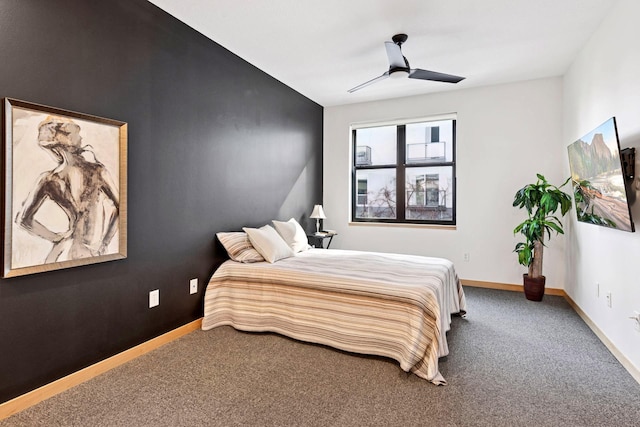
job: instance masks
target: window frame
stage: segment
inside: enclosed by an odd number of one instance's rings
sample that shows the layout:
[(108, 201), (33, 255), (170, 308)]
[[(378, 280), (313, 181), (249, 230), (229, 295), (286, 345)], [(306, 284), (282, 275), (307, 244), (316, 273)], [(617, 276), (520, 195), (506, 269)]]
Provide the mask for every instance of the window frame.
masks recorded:
[[(456, 212), (457, 203), (456, 162), (457, 118), (455, 114), (425, 117), (407, 120), (397, 120), (388, 122), (360, 124), (351, 126), (351, 212), (351, 223), (394, 224), (413, 224), (443, 226), (455, 226), (457, 217)], [(407, 219), (407, 191), (406, 175), (407, 169), (424, 168), (423, 177), (429, 175), (429, 168), (443, 168), (441, 167), (451, 168), (451, 220), (429, 219)], [(396, 194), (395, 209), (396, 218), (356, 218), (357, 208), (362, 205), (357, 204), (359, 198), (358, 187), (358, 171), (365, 170), (382, 170), (385, 169), (394, 169), (396, 174), (395, 190)], [(422, 162), (407, 161), (406, 125), (413, 124), (434, 122), (451, 121), (452, 125), (452, 149), (450, 161), (436, 161), (430, 160)], [(357, 136), (357, 131), (363, 129), (381, 127), (386, 126), (396, 126), (396, 163), (375, 165), (369, 164), (362, 164), (358, 165), (357, 160), (358, 145)]]

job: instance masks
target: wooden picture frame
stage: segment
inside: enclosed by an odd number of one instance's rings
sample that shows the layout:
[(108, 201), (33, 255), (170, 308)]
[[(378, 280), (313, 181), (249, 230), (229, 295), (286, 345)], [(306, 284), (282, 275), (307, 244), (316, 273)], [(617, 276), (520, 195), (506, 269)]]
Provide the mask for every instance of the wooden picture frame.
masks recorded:
[(3, 253), (4, 265), (2, 277), (6, 278), (126, 258), (127, 254), (127, 123), (4, 97), (3, 102), (3, 225)]

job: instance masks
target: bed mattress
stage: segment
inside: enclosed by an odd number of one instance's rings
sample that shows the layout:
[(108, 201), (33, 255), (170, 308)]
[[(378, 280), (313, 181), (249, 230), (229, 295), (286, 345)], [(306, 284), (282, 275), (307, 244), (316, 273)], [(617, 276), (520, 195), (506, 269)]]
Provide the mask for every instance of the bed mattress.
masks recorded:
[(408, 255), (339, 250), (311, 249), (272, 264), (265, 262), (247, 264), (229, 260), (223, 263), (212, 276), (205, 292), (203, 331), (226, 324), (243, 331), (276, 332), (299, 340), (327, 345), (350, 352), (388, 357), (397, 360), (404, 371), (411, 372), (436, 384), (446, 384), (438, 369), (438, 358), (449, 354), (446, 333), (450, 327), (452, 314), (466, 312), (465, 296), (452, 262), (446, 259)]

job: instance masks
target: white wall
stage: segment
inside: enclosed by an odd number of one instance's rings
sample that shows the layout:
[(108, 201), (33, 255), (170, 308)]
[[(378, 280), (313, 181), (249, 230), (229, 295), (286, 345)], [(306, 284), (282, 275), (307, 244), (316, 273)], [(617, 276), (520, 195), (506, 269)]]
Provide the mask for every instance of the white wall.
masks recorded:
[[(621, 0), (612, 10), (573, 63), (564, 78), (564, 137), (561, 145), (565, 146), (591, 130), (610, 117), (615, 115), (622, 149), (631, 146), (639, 150), (636, 154), (640, 159), (640, 50), (637, 45), (640, 38), (640, 3), (636, 0)], [(573, 217), (569, 226), (566, 256), (568, 273), (565, 289), (569, 295), (628, 359), (640, 370), (640, 333), (634, 330), (633, 322), (629, 318), (634, 310), (640, 311), (640, 234), (618, 231), (576, 222)], [(640, 228), (640, 200), (632, 206), (632, 216), (635, 220), (636, 228)], [(606, 306), (605, 292), (612, 292), (612, 309)], [(600, 297), (596, 291), (596, 283), (600, 283)], [(636, 171), (640, 173), (640, 164), (636, 161)], [(564, 173), (568, 174), (568, 162), (564, 166)], [(636, 178), (635, 184), (640, 188), (640, 179)], [(635, 196), (640, 198), (640, 192), (634, 189)]]
[[(382, 101), (325, 108), (324, 119), (324, 184), (323, 201), (326, 214), (325, 227), (339, 232), (331, 247), (338, 248), (405, 253), (449, 258), (455, 263), (460, 277), (464, 279), (516, 284), (522, 284), (522, 274), (527, 270), (518, 264), (513, 249), (517, 240), (513, 235), (513, 228), (526, 217), (524, 212), (512, 207), (514, 194), (520, 188), (536, 179), (536, 173), (541, 173), (557, 186), (569, 176), (564, 166), (567, 161), (566, 145), (562, 135), (562, 82), (559, 77), (539, 80)], [(457, 226), (455, 230), (392, 226), (350, 225), (350, 124), (429, 116), (457, 112)], [(565, 279), (563, 237), (552, 239), (546, 252), (544, 269), (548, 287), (563, 288)], [(463, 260), (463, 253), (471, 254), (468, 263)]]

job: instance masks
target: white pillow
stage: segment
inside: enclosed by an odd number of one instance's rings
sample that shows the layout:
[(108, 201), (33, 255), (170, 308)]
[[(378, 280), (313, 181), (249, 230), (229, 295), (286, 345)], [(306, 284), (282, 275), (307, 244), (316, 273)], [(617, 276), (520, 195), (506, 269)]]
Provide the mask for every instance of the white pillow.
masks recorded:
[(281, 259), (287, 258), (295, 255), (293, 251), (289, 246), (271, 226), (266, 225), (258, 229), (254, 228), (242, 228), (247, 234), (253, 246), (269, 263), (273, 263)]
[(308, 241), (307, 236), (304, 230), (294, 218), (292, 218), (286, 222), (274, 220), (272, 221), (277, 232), (295, 253), (307, 250), (308, 248)]

